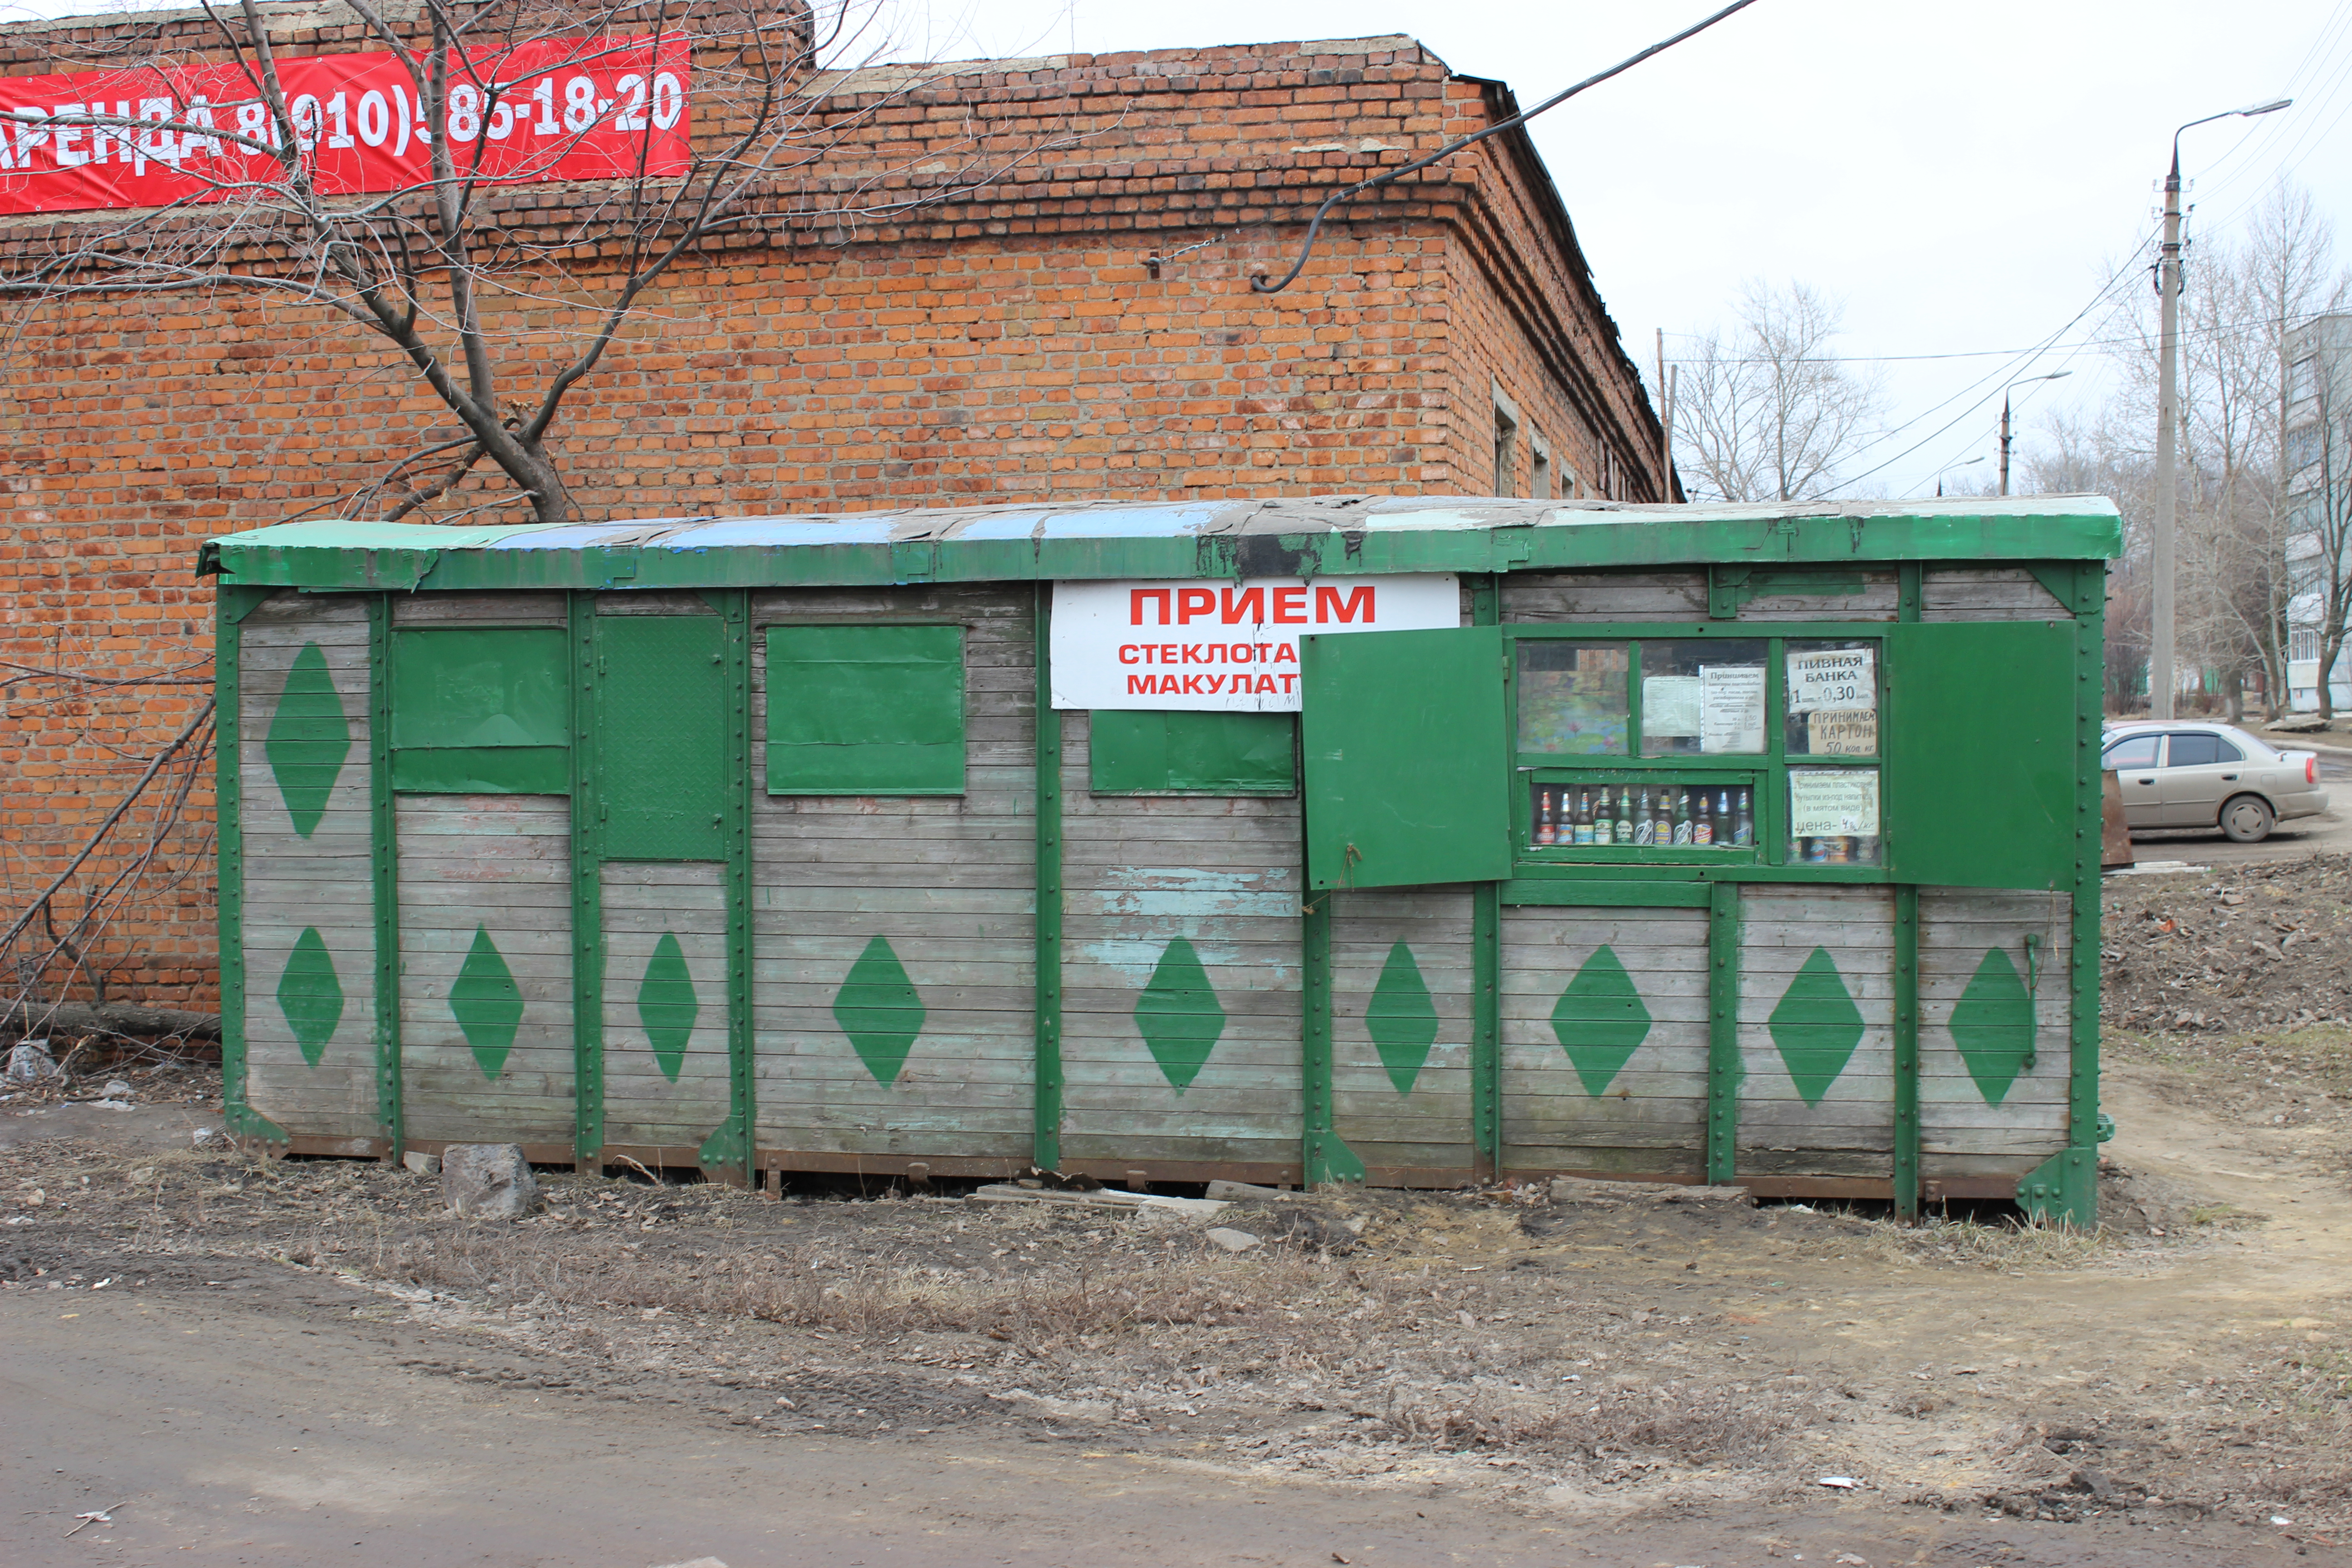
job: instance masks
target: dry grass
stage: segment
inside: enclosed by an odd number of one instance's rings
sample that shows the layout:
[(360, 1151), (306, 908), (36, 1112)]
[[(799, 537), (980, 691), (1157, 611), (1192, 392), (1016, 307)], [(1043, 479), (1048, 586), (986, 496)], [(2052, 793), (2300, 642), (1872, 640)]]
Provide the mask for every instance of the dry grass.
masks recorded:
[(1970, 1218), (1951, 1219), (1927, 1215), (1914, 1226), (1889, 1220), (1874, 1220), (1870, 1249), (1884, 1258), (1911, 1262), (1942, 1262), (2000, 1271), (2064, 1270), (2111, 1261), (2129, 1251), (2135, 1244), (2119, 1232), (2105, 1226), (2080, 1227), (2068, 1223), (2033, 1224), (2019, 1221), (1988, 1224)]
[(1530, 1395), (1439, 1389), (1411, 1395), (1393, 1388), (1379, 1427), (1393, 1437), (1454, 1447), (1526, 1448), (1602, 1464), (1613, 1458), (1654, 1458), (1695, 1467), (1766, 1455), (1792, 1431), (1830, 1419), (1825, 1402), (1811, 1392), (1737, 1384), (1691, 1385), (1671, 1382), (1639, 1388), (1617, 1388), (1539, 1400)]

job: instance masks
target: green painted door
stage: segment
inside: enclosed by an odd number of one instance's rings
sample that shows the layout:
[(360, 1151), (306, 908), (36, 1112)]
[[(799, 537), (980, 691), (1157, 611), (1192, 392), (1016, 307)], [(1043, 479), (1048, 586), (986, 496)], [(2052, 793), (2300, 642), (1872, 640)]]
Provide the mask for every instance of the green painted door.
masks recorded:
[(604, 855), (615, 859), (720, 860), (726, 853), (724, 826), (730, 788), (726, 623), (713, 616), (604, 614), (596, 622), (597, 678), (593, 729)]
[(1886, 800), (1890, 862), (1895, 879), (1916, 885), (2048, 889), (2072, 880), (2076, 843), (2076, 783), (2080, 771), (2075, 702), (2097, 699), (2095, 682), (2078, 679), (2073, 622), (1910, 623), (1888, 628)]
[(1500, 628), (1486, 627), (1306, 637), (1302, 640), (1302, 725), (1308, 879), (1311, 888), (1365, 888), (1502, 879), (1510, 872), (1503, 651)]

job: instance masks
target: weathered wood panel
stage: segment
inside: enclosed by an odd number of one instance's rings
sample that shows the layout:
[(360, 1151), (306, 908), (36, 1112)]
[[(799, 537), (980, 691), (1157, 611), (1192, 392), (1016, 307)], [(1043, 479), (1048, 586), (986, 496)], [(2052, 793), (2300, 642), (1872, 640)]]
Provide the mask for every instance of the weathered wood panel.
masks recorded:
[[(666, 1163), (690, 1164), (704, 1141), (721, 1125), (730, 1110), (729, 1002), (724, 868), (716, 862), (671, 864), (614, 861), (600, 868), (605, 956), (604, 995), (604, 1141), (610, 1144), (659, 1147)], [(695, 1009), (681, 1047), (664, 1057), (670, 1043), (650, 1030), (643, 1014), (649, 977), (656, 982), (654, 997), (666, 995), (656, 955), (667, 957), (671, 938), (686, 969)]]
[[(1033, 593), (1026, 585), (761, 593), (754, 598), (754, 762), (763, 756), (768, 700), (765, 664), (765, 626), (833, 621), (954, 623), (965, 626), (967, 789), (961, 796), (754, 796), (753, 982), (759, 1145), (787, 1152), (1025, 1159), (1032, 1153), (1034, 1013), (1034, 671)], [(845, 986), (887, 978), (890, 963), (902, 972), (922, 1013), (912, 1042), (901, 1042), (895, 1021), (838, 1011)], [(851, 1003), (880, 994), (868, 989), (850, 992)]]
[(2071, 620), (2071, 613), (2026, 569), (2020, 567), (1927, 567), (1922, 574), (1922, 619), (1932, 621)]
[[(239, 752), (246, 842), (241, 919), (247, 965), (245, 1034), (247, 1045), (247, 1100), (255, 1110), (298, 1137), (370, 1137), (380, 1131), (374, 1034), (374, 918), (371, 853), (369, 629), (365, 604), (355, 599), (280, 594), (251, 612), (242, 623)], [(316, 645), (323, 660), (350, 742), (310, 835), (299, 834), (268, 757), (268, 739), (288, 680), (306, 647)], [(285, 997), (310, 1029), (332, 1021), (324, 1037), (312, 1037), (313, 1066), (296, 1034)], [(324, 969), (302, 938), (311, 931), (325, 956)], [(288, 973), (299, 949), (305, 952), (289, 985)], [(321, 996), (322, 978), (330, 973), (332, 992)]]
[(1840, 570), (1827, 574), (1849, 578), (1861, 576), (1859, 592), (1810, 591), (1759, 593), (1740, 605), (1737, 616), (1739, 621), (1759, 623), (1864, 620), (1892, 621), (1898, 616), (1900, 602), (1899, 574), (1892, 566)]
[[(1927, 1178), (2011, 1173), (2021, 1177), (2068, 1142), (2071, 1045), (2071, 898), (2063, 893), (1925, 888), (1920, 894), (1920, 943), (1922, 1170)], [(2023, 1065), (2011, 1040), (2030, 1041), (2032, 1062)], [(1976, 1052), (1980, 1081), (1960, 1047), (1964, 1037)], [(1965, 1000), (1969, 1006), (1958, 1036), (1952, 1025)], [(2031, 1036), (2004, 1029), (2030, 1019)]]
[[(1297, 1163), (1300, 1158), (1301, 826), (1297, 798), (1092, 796), (1089, 786), (1087, 716), (1065, 715), (1066, 927), (1063, 1151), (1066, 1158)], [(1184, 1016), (1160, 1011), (1164, 990), (1144, 1012), (1164, 1041), (1156, 1057), (1137, 1013), (1157, 975), (1172, 982), (1190, 970), (1189, 952), (1214, 1002)]]
[[(396, 800), (401, 954), (400, 1005), (404, 1131), (413, 1139), (456, 1142), (570, 1142), (575, 1132), (571, 803), (562, 796), (414, 795)], [(512, 981), (521, 1006), (508, 1036), (505, 1016), (476, 1000), (482, 984), (502, 973)], [(457, 989), (462, 974), (472, 981), (462, 1000)]]
[(1893, 1151), (1894, 891), (1885, 887), (1750, 887), (1743, 894), (1738, 1035), (1744, 1076), (1739, 1093), (1737, 1167), (1740, 1174), (1890, 1176)]
[(510, 626), (565, 626), (568, 623), (568, 595), (552, 592), (521, 592), (514, 593), (430, 593), (397, 594), (390, 596), (394, 626), (468, 625)]
[[(1703, 1168), (1707, 1057), (1708, 922), (1704, 910), (1667, 909), (1508, 906), (1502, 912), (1501, 1023), (1504, 1166), (1512, 1171), (1574, 1170), (1689, 1175)], [(1629, 987), (1639, 1009), (1623, 1004)]]
[(1704, 571), (1512, 573), (1502, 578), (1499, 616), (1505, 623), (1561, 623), (1657, 620), (1705, 621), (1708, 611), (1707, 580)]
[(1467, 1172), (1473, 1165), (1471, 1063), (1475, 985), (1472, 893), (1465, 886), (1339, 892), (1331, 896), (1334, 1130), (1378, 1179), (1402, 1179), (1406, 1172)]

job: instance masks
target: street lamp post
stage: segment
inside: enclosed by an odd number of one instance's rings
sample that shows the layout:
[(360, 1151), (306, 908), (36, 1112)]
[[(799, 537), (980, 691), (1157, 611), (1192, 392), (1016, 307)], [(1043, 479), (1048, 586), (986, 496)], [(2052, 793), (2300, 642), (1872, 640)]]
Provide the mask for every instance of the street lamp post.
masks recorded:
[(2186, 130), (2223, 118), (2258, 116), (2286, 109), (2293, 100), (2284, 99), (2185, 122), (2176, 130), (2169, 170), (2165, 182), (2164, 226), (2158, 281), (2161, 307), (2158, 420), (2156, 479), (2157, 508), (2152, 543), (2152, 591), (2149, 684), (2150, 717), (2163, 721), (2174, 717), (2175, 543), (2177, 501), (2175, 443), (2179, 413), (2177, 378), (2182, 186), (2179, 153), (2179, 137)]
[(2015, 385), (2057, 380), (2072, 374), (2071, 371), (2063, 370), (2042, 375), (2022, 378), (2003, 388), (2003, 407), (2000, 425), (1999, 463), (1999, 495), (2005, 497), (2011, 493), (2011, 417), (2010, 392)]
[(1948, 466), (1945, 469), (1939, 470), (1937, 475), (1937, 495), (1939, 500), (1944, 494), (1943, 479), (1946, 474), (1959, 468), (1969, 467), (1985, 460), (1982, 454)]

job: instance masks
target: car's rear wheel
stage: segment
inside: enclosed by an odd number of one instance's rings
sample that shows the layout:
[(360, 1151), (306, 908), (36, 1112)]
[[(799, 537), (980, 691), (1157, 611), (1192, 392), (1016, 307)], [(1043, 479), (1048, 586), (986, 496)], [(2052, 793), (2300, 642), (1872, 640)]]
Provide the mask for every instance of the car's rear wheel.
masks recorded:
[(2263, 840), (2271, 832), (2275, 818), (2267, 803), (2253, 795), (2239, 795), (2224, 803), (2220, 816), (2220, 825), (2227, 838), (2239, 843), (2255, 843)]

